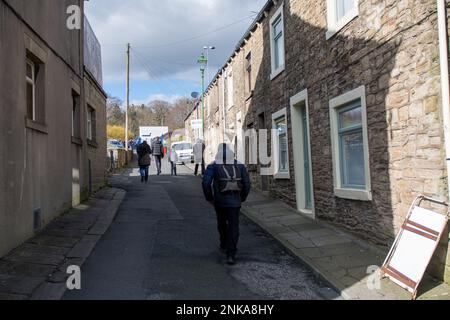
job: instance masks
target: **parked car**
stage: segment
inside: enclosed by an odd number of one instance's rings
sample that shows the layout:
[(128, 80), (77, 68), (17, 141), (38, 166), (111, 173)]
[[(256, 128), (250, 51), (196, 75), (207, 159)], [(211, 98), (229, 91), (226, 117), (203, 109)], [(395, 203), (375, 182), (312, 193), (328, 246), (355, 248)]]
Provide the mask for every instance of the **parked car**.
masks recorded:
[(123, 143), (118, 140), (115, 139), (111, 139), (107, 141), (107, 148), (110, 149), (124, 149), (125, 147)]
[(171, 148), (177, 153), (178, 157), (179, 163), (192, 162), (193, 162), (193, 147), (191, 143), (183, 141), (184, 142), (176, 142), (172, 143)]

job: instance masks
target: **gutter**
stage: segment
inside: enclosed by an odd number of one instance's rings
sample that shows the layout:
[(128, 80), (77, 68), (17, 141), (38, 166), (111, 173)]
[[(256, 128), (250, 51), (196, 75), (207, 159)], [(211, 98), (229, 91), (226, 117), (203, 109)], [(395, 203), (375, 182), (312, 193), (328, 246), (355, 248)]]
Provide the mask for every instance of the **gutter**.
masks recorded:
[(437, 0), (438, 27), (439, 39), (439, 50), (440, 62), (441, 84), (442, 110), (445, 147), (445, 152), (447, 172), (447, 199), (450, 199), (450, 176), (449, 178), (450, 170), (450, 100), (449, 79), (448, 56), (449, 47), (448, 46), (447, 23), (446, 0)]

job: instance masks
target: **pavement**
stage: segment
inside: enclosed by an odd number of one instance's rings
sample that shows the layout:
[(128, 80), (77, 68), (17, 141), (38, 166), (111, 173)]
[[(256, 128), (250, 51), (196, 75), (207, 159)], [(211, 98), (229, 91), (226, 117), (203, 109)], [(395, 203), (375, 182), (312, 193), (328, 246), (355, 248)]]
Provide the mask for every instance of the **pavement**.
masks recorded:
[(254, 300), (341, 299), (338, 293), (314, 275), (311, 269), (290, 253), (276, 240), (256, 224), (243, 215), (241, 220), (239, 249), (236, 266), (227, 266), (225, 257), (218, 249), (219, 242), (214, 209), (204, 199), (201, 187), (201, 180), (193, 176), (192, 171), (179, 165), (177, 177), (170, 176), (167, 161), (163, 160), (163, 174), (157, 177), (152, 164), (149, 184), (141, 183), (137, 169), (131, 168), (123, 174), (114, 176), (110, 182), (111, 186), (126, 190), (126, 195), (113, 222), (108, 231), (100, 240), (82, 267), (82, 290), (66, 291), (63, 298), (69, 300), (75, 299), (176, 300)]
[[(272, 199), (257, 191), (252, 191), (247, 202), (243, 205), (242, 212), (276, 239), (288, 250), (311, 268), (317, 276), (323, 279), (345, 299), (350, 300), (411, 300), (411, 294), (387, 279), (379, 280), (377, 269), (383, 264), (388, 252), (372, 245), (350, 234), (327, 223), (305, 216), (278, 200)], [(450, 286), (425, 275), (418, 293), (418, 300), (450, 300)], [(185, 164), (189, 169), (193, 171), (193, 164)]]
[(120, 189), (106, 187), (95, 194), (86, 202), (70, 210), (53, 221), (34, 237), (9, 253), (0, 260), (0, 300), (60, 300), (66, 289), (66, 282), (68, 277), (67, 268), (74, 265), (81, 267), (102, 235), (107, 231), (125, 195), (125, 191)]

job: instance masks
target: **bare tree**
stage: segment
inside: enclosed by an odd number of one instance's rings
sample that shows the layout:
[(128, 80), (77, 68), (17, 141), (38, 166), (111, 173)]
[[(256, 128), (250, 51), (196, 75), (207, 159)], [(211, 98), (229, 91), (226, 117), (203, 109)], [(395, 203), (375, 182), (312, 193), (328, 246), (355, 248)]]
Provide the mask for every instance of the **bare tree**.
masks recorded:
[(121, 109), (122, 102), (119, 98), (115, 97), (108, 97), (107, 102), (106, 112), (107, 114), (107, 124), (112, 125), (124, 125), (125, 121), (125, 114), (124, 110)]
[(174, 130), (179, 129), (184, 127), (184, 123), (187, 116), (192, 109), (194, 104), (194, 100), (190, 98), (184, 97), (177, 100), (173, 103), (172, 107), (168, 116), (167, 123), (170, 129), (170, 130)]
[(171, 106), (169, 102), (160, 100), (151, 101), (148, 105), (152, 111), (154, 115), (154, 124), (160, 126), (164, 126), (166, 123), (167, 117), (171, 108), (170, 109)]

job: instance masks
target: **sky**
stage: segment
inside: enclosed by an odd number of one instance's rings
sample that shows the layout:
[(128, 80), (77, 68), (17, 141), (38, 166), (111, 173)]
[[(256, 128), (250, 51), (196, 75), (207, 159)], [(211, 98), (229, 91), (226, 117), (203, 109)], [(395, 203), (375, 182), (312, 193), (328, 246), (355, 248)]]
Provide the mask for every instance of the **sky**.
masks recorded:
[(201, 79), (197, 59), (204, 50), (203, 46), (213, 46), (217, 49), (209, 50), (209, 79), (213, 77), (233, 51), (236, 45), (267, 0), (105, 0), (91, 0), (84, 3), (87, 17), (102, 47), (103, 77), (105, 91), (110, 95), (125, 100), (126, 43), (131, 43), (130, 92), (130, 103), (144, 104), (156, 99), (164, 99), (172, 102), (180, 97), (190, 96), (193, 91), (201, 92)]

